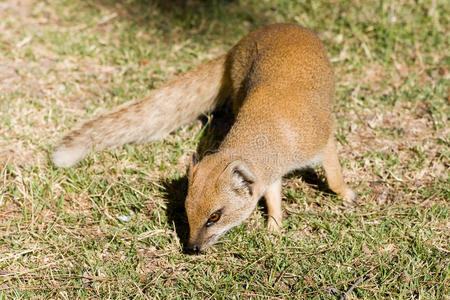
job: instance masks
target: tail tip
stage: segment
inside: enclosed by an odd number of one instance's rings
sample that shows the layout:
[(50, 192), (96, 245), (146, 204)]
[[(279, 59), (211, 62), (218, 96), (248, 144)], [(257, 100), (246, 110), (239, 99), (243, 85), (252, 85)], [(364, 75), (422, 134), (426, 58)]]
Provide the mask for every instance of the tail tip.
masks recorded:
[(52, 158), (53, 163), (56, 167), (67, 168), (74, 166), (75, 164), (87, 155), (87, 153), (86, 149), (82, 147), (76, 148), (68, 148), (61, 146), (53, 153), (51, 158)]

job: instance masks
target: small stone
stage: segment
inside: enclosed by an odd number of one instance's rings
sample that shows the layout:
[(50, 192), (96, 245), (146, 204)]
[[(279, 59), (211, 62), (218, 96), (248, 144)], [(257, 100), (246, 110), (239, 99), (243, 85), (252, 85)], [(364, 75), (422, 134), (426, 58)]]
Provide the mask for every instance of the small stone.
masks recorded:
[(129, 216), (121, 215), (117, 217), (120, 221), (125, 222), (129, 222), (131, 219), (131, 217)]

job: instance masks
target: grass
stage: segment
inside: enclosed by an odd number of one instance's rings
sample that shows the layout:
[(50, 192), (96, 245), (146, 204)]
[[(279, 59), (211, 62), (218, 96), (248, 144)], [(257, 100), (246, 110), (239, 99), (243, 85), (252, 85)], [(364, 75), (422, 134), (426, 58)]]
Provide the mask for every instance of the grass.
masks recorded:
[[(197, 298), (287, 298), (338, 299), (345, 295), (350, 299), (450, 299), (449, 149), (449, 8), (443, 0), (405, 1), (307, 1), (303, 3), (285, 0), (267, 1), (154, 1), (130, 0), (54, 1), (0, 1), (0, 299)], [(185, 170), (189, 156), (197, 147), (203, 131), (201, 122), (180, 129), (161, 142), (143, 145), (128, 145), (119, 149), (94, 154), (73, 169), (55, 169), (49, 161), (49, 155), (62, 133), (78, 123), (128, 100), (138, 99), (174, 76), (226, 51), (244, 34), (256, 27), (275, 22), (286, 22), (302, 24), (318, 32), (326, 45), (335, 68), (337, 81), (336, 111), (341, 160), (347, 181), (360, 193), (357, 204), (349, 209), (325, 189), (323, 171), (319, 168), (316, 175), (301, 173), (288, 176), (283, 183), (285, 221), (281, 236), (265, 231), (265, 213), (263, 205), (242, 225), (229, 232), (218, 244), (199, 256), (183, 254), (182, 247), (188, 227), (182, 213), (186, 185)], [(121, 221), (122, 216), (132, 217), (128, 222)]]

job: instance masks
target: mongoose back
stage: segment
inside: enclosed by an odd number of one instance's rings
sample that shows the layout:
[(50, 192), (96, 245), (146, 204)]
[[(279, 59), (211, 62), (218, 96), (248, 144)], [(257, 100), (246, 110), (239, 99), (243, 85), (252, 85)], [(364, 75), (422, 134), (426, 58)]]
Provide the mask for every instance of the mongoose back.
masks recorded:
[(63, 167), (72, 166), (91, 152), (94, 147), (98, 150), (108, 147), (120, 146), (125, 143), (150, 141), (162, 138), (176, 128), (213, 109), (227, 99), (231, 99), (236, 121), (216, 152), (206, 156), (199, 162), (194, 158), (188, 170), (189, 189), (185, 204), (190, 230), (188, 249), (198, 252), (207, 248), (231, 228), (239, 224), (251, 214), (260, 198), (264, 196), (268, 210), (268, 229), (278, 231), (282, 223), (281, 198), (281, 178), (289, 172), (321, 162), (324, 167), (329, 187), (347, 202), (353, 201), (356, 195), (344, 182), (336, 150), (332, 109), (334, 94), (334, 79), (333, 70), (321, 41), (313, 32), (297, 25), (285, 24), (273, 24), (253, 31), (239, 41), (228, 53), (202, 65), (154, 91), (143, 100), (126, 104), (110, 113), (88, 122), (65, 136), (53, 155), (55, 165)]

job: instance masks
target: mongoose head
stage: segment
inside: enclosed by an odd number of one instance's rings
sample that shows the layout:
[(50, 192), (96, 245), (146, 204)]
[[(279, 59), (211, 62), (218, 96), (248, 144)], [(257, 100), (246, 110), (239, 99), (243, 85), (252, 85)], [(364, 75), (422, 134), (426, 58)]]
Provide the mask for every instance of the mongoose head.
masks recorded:
[(197, 253), (207, 248), (215, 242), (231, 228), (239, 224), (249, 216), (255, 207), (258, 201), (257, 193), (257, 178), (250, 169), (248, 164), (239, 159), (225, 159), (217, 153), (205, 157), (200, 163), (194, 158), (188, 172), (189, 185), (187, 198), (185, 204), (190, 230), (188, 249)]

